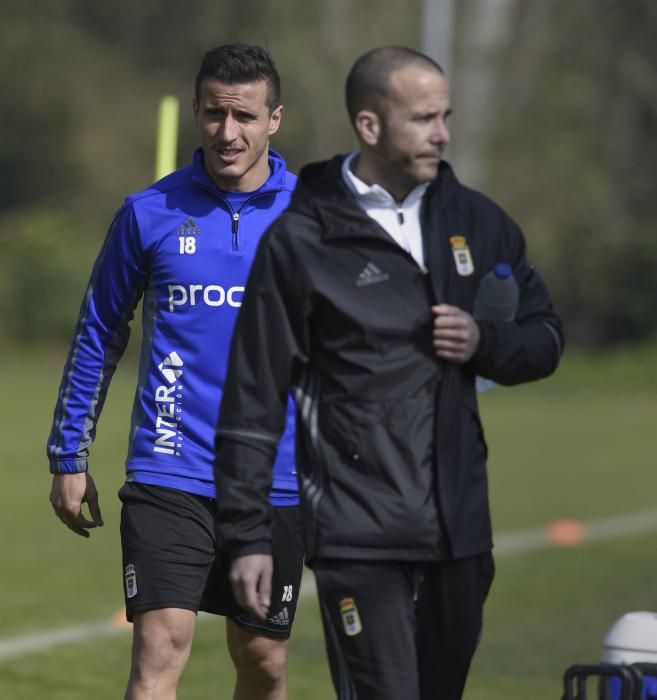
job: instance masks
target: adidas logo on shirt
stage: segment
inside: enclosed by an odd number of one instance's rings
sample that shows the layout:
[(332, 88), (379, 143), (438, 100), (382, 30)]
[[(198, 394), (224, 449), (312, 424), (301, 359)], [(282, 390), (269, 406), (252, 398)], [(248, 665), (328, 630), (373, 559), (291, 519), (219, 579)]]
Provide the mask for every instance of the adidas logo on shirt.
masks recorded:
[(273, 624), (278, 625), (286, 626), (290, 624), (289, 617), (287, 607), (284, 607), (282, 611), (274, 616), (267, 619), (267, 621)]
[(198, 235), (200, 232), (200, 230), (193, 218), (189, 217), (177, 229), (177, 234), (181, 236)]
[(389, 279), (389, 275), (381, 270), (381, 269), (370, 260), (360, 273), (355, 283), (357, 287), (365, 286), (386, 281)]

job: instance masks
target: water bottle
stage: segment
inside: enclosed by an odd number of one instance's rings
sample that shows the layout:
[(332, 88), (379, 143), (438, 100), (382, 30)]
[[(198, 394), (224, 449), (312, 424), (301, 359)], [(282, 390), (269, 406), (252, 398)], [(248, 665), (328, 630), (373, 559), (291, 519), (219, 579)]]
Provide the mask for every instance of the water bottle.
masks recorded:
[[(517, 283), (513, 275), (512, 268), (508, 263), (500, 262), (482, 278), (478, 289), (473, 308), (473, 317), (478, 320), (505, 322), (514, 320), (517, 310), (519, 298), (519, 291)], [(477, 375), (476, 380), (476, 391), (481, 393), (495, 386), (495, 382)]]
[(493, 269), (482, 278), (475, 300), (473, 310), (473, 317), (478, 320), (507, 322), (514, 320), (517, 311), (519, 296), (519, 290), (510, 264), (501, 262), (495, 265)]

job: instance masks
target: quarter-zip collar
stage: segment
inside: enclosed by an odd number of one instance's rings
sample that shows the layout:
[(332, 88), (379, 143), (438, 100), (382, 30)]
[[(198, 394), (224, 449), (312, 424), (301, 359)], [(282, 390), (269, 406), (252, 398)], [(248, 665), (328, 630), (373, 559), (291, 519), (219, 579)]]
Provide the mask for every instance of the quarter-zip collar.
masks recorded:
[(251, 192), (241, 193), (244, 197), (237, 210), (231, 203), (225, 192), (218, 188), (207, 172), (204, 165), (204, 156), (202, 148), (198, 148), (194, 154), (192, 166), (192, 178), (195, 183), (212, 193), (215, 197), (219, 197), (227, 209), (231, 217), (232, 245), (233, 251), (239, 251), (241, 247), (239, 236), (239, 228), (242, 212), (247, 205), (260, 198), (278, 193), (285, 188), (287, 174), (285, 161), (280, 154), (270, 148), (268, 160), (270, 171), (269, 178), (257, 189)]
[(409, 252), (420, 266), (424, 267), (422, 233), (420, 223), (420, 209), (423, 197), (429, 185), (429, 181), (422, 183), (413, 188), (402, 201), (397, 201), (390, 192), (378, 184), (369, 185), (354, 174), (352, 166), (359, 153), (354, 152), (343, 159), (341, 169), (342, 177), (359, 205), (371, 218), (379, 223), (401, 248)]
[[(265, 194), (271, 192), (277, 192), (285, 188), (286, 182), (286, 165), (282, 156), (270, 147), (268, 160), (270, 171), (270, 175), (263, 185), (251, 193), (253, 196)], [(223, 197), (223, 194), (210, 177), (205, 168), (203, 150), (199, 147), (194, 153), (192, 168), (193, 171), (192, 178), (194, 182), (215, 194)]]

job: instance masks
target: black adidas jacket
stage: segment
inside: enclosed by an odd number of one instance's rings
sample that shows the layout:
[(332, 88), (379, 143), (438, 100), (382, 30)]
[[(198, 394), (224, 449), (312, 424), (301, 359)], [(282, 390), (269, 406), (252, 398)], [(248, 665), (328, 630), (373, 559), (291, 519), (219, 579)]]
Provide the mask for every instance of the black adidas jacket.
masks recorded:
[[(297, 452), (308, 561), (321, 557), (420, 561), (467, 556), (492, 548), (486, 472), (487, 449), (479, 417), (474, 380), (477, 373), (506, 386), (547, 376), (556, 369), (563, 345), (561, 326), (540, 276), (526, 261), (523, 234), (499, 207), (483, 196), (460, 185), (446, 162), (425, 195), (422, 217), (427, 272), (360, 209), (344, 184), (340, 172), (341, 156), (329, 162), (307, 166), (302, 172), (289, 209), (272, 224), (259, 246), (234, 334), (217, 435), (218, 535), (232, 557), (270, 550), (270, 506), (267, 498), (277, 441), (284, 428), (287, 389), (296, 387), (298, 423)], [(432, 304), (445, 302), (471, 311), (480, 278), (499, 261), (511, 263), (521, 291), (516, 323), (481, 323), (481, 343), (476, 355), (466, 366), (439, 361), (432, 346)], [(450, 239), (464, 237), (474, 263), (474, 274), (459, 275)]]

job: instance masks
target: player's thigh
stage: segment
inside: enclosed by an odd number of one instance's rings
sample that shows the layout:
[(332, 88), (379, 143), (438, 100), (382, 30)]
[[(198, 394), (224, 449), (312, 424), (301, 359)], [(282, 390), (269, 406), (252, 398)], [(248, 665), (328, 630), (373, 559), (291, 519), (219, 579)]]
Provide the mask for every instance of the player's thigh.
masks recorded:
[(297, 608), (303, 569), (304, 550), (301, 529), (300, 510), (298, 506), (277, 506), (272, 511), (272, 542), (273, 568), (270, 610), (266, 620), (261, 620), (242, 609), (235, 600), (228, 578), (229, 562), (223, 559), (220, 552), (210, 573), (200, 608), (205, 611), (227, 616), (238, 626), (249, 633), (280, 640), (289, 639)]
[(150, 610), (171, 608), (197, 611), (215, 555), (214, 507), (211, 500), (169, 488), (127, 482), (118, 493), (122, 501), (121, 522), (121, 535), (127, 619), (132, 620), (135, 614)]
[(395, 562), (368, 562), (344, 560), (322, 560), (313, 563), (323, 620), (329, 663), (334, 684), (339, 698), (357, 697), (361, 700), (418, 700), (419, 692), (415, 638), (416, 630), (414, 595), (415, 569), (414, 565)]

